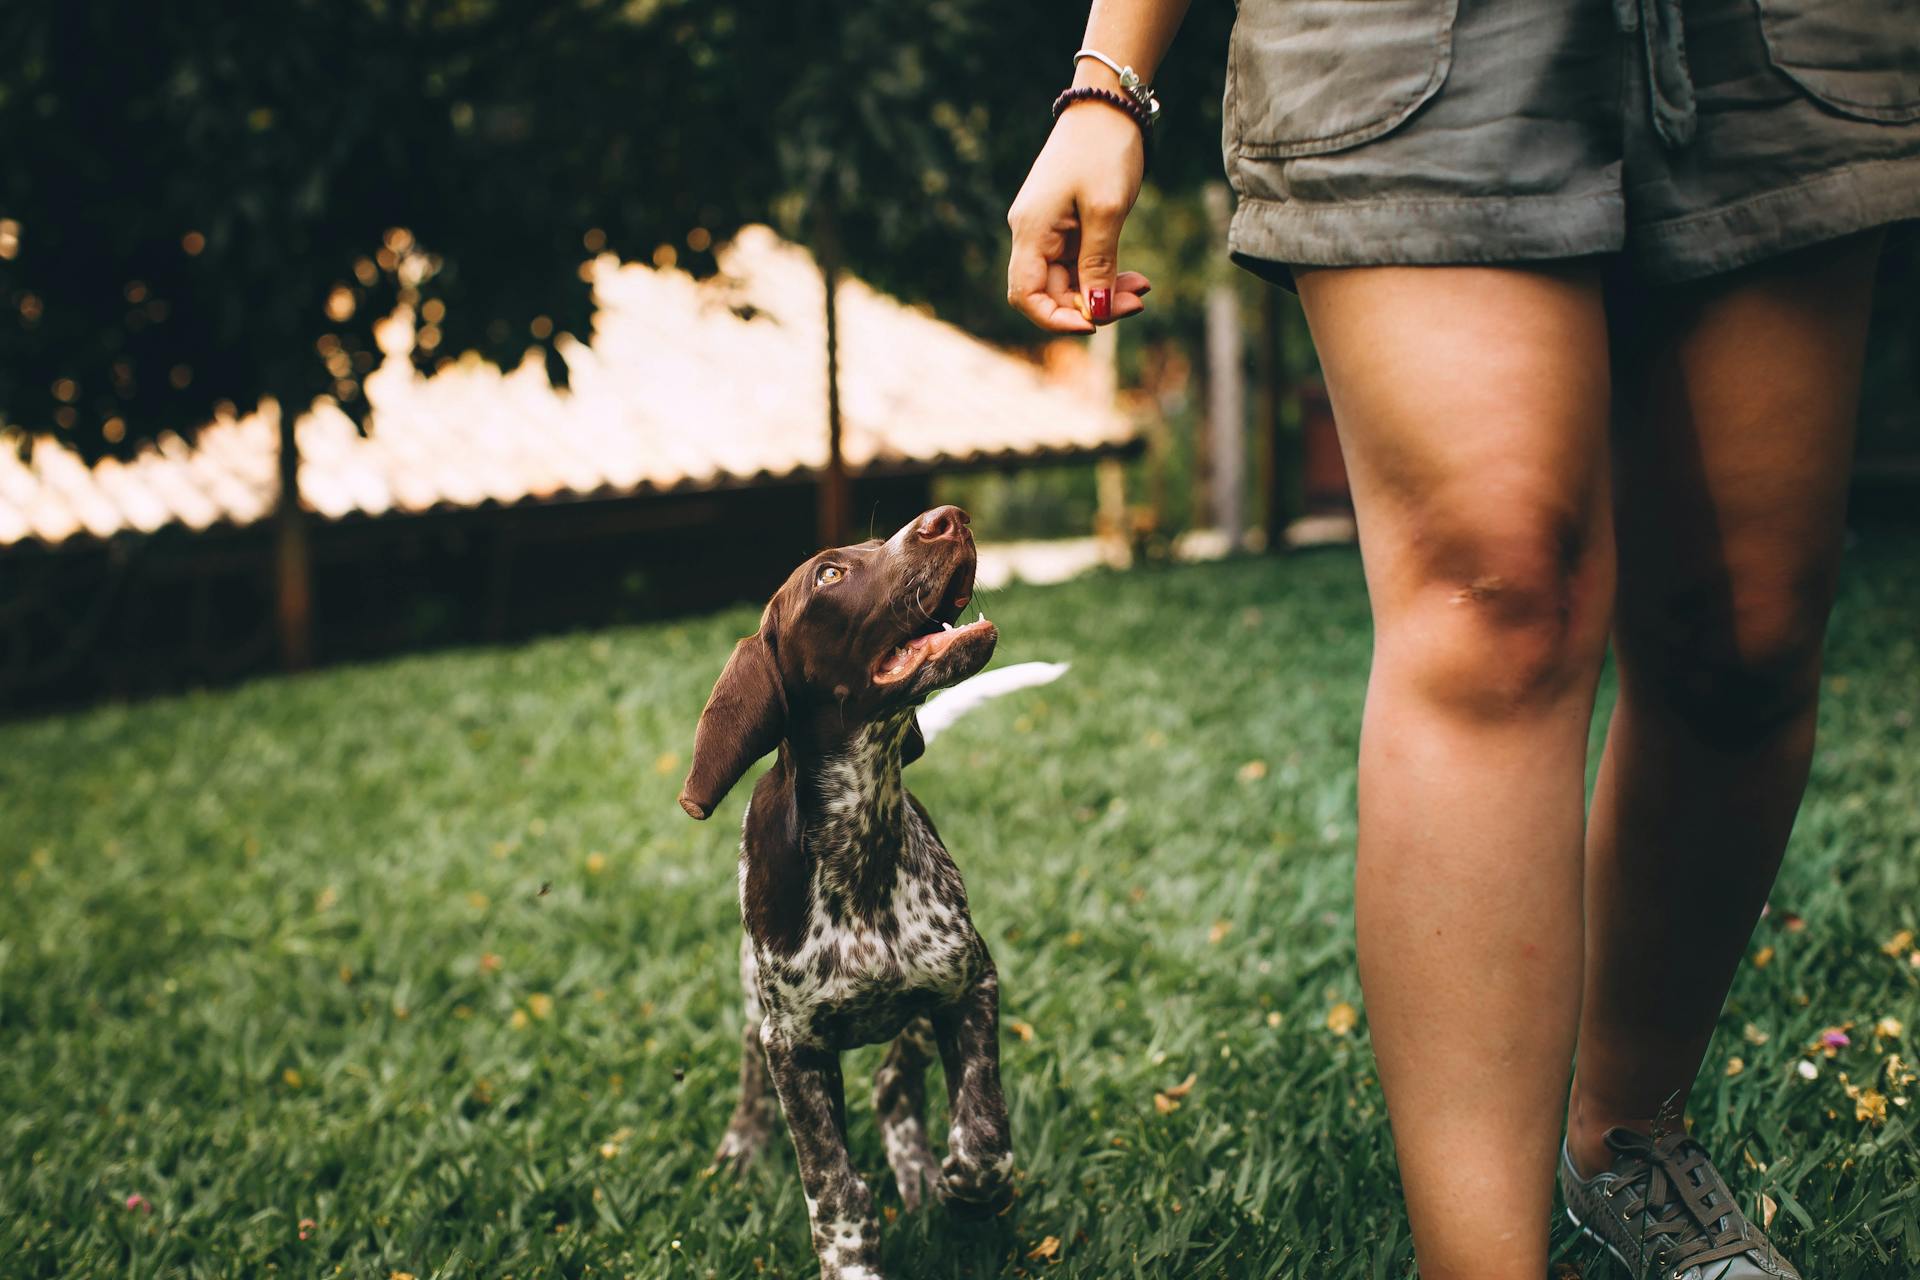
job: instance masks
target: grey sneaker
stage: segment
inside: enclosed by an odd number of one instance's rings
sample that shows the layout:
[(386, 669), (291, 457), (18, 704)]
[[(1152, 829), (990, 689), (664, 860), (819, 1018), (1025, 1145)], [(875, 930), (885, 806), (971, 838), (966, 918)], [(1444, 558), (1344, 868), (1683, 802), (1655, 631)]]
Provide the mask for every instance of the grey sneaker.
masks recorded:
[(1797, 1270), (1777, 1252), (1762, 1231), (1741, 1213), (1726, 1185), (1700, 1145), (1682, 1131), (1655, 1138), (1616, 1127), (1604, 1135), (1615, 1160), (1611, 1170), (1583, 1180), (1564, 1147), (1558, 1178), (1571, 1222), (1608, 1248), (1637, 1280), (1802, 1280)]

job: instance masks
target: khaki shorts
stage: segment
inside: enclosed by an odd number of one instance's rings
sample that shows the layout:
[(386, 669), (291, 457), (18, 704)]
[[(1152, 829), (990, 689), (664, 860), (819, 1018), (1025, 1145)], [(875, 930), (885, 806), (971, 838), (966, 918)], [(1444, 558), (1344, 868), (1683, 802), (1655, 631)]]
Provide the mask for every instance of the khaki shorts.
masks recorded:
[(1224, 112), (1227, 171), (1239, 198), (1229, 245), (1241, 265), (1285, 281), (1289, 265), (1509, 263), (1618, 252), (1651, 284), (1696, 279), (1816, 242), (1920, 215), (1920, 15), (1900, 0), (1244, 0), (1233, 31)]

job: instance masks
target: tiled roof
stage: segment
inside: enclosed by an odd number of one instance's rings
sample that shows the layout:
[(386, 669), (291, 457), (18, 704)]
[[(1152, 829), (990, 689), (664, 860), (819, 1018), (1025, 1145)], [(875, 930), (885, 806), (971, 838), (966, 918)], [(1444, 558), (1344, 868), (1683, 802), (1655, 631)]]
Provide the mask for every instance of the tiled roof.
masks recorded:
[[(563, 342), (572, 389), (554, 392), (536, 357), (511, 372), (472, 358), (423, 379), (404, 357), (414, 333), (410, 317), (394, 316), (379, 331), (388, 359), (365, 380), (372, 422), (365, 437), (335, 407), (322, 403), (298, 422), (302, 494), (308, 506), (326, 518), (735, 485), (814, 472), (826, 464), (823, 285), (810, 255), (755, 226), (721, 253), (719, 277), (698, 282), (684, 272), (600, 259), (592, 270), (598, 308), (592, 343)], [(1100, 452), (1132, 443), (1136, 429), (1094, 379), (1058, 377), (848, 278), (839, 297), (844, 452), (853, 470)], [(255, 523), (271, 513), (275, 493), (277, 411), (270, 405), (255, 414), (203, 427), (193, 445), (169, 436), (126, 461), (105, 460), (90, 467), (51, 436), (35, 439), (29, 463), (0, 446), (0, 547), (30, 540), (50, 544), (178, 524), (194, 529)], [(1064, 363), (1085, 360), (1077, 347)]]

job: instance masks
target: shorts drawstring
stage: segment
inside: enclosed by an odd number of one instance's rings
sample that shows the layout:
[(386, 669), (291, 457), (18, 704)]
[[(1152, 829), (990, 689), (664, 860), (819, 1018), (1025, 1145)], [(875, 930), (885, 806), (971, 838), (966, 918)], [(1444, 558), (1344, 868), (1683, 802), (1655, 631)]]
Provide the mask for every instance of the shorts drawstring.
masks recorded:
[(1617, 28), (1628, 35), (1638, 31), (1647, 69), (1650, 117), (1657, 133), (1669, 148), (1685, 147), (1692, 139), (1696, 124), (1695, 94), (1686, 55), (1681, 0), (1612, 0)]

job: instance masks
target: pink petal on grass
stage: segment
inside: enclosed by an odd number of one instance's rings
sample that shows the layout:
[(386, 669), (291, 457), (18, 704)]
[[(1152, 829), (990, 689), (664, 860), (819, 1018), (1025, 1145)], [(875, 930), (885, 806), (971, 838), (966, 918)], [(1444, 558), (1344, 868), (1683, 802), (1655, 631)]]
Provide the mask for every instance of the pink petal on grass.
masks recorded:
[(128, 1194), (125, 1201), (125, 1208), (129, 1211), (138, 1211), (151, 1214), (152, 1207), (145, 1197), (138, 1192)]
[(1822, 1045), (1829, 1048), (1840, 1048), (1849, 1046), (1851, 1042), (1850, 1038), (1844, 1031), (1830, 1028), (1822, 1033), (1820, 1040)]

